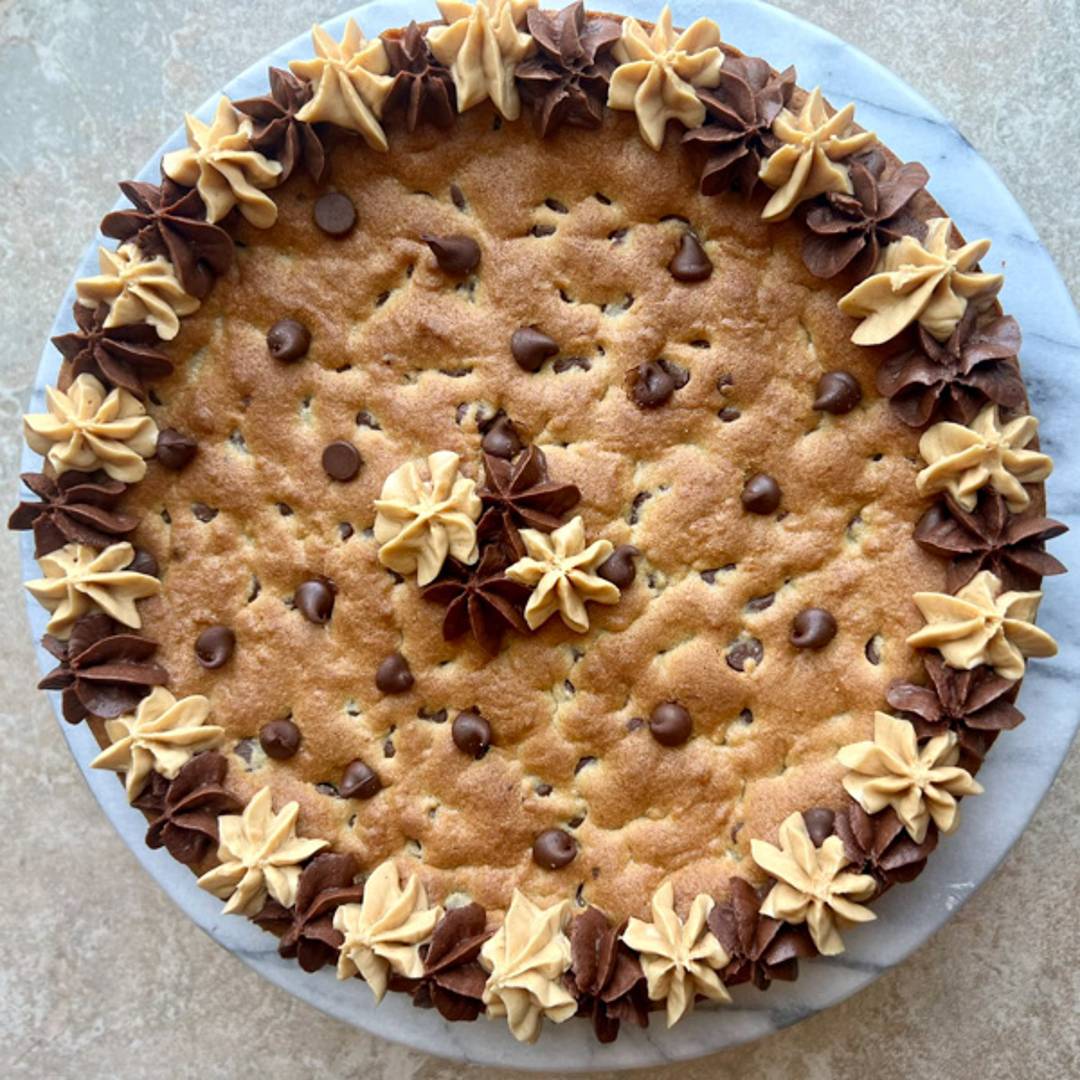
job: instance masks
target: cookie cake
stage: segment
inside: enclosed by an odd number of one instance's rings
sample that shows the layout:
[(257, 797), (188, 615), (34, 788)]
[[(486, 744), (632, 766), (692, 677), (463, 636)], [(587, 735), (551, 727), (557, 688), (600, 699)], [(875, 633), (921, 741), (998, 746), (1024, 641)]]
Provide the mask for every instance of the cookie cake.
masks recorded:
[(1057, 652), (1036, 621), (1042, 577), (1064, 571), (1044, 545), (1065, 527), (1045, 515), (1043, 482), (1050, 473), (1019, 370), (1020, 327), (1000, 306), (989, 240), (966, 240), (929, 193), (927, 169), (898, 159), (845, 105), (726, 42), (710, 18), (679, 30), (666, 7), (655, 23), (520, 0), (440, 0), (441, 21), (366, 37), (351, 19), (340, 40), (315, 26), (310, 55), (268, 72), (266, 94), (186, 118), (187, 146), (163, 155), (160, 183), (122, 182), (128, 206), (103, 218), (99, 274), (77, 281), (72, 331), (53, 340), (64, 360), (44, 412), (24, 417), (25, 440), (43, 458), (9, 524), (30, 531), (42, 575), (25, 586), (50, 614), (44, 646), (57, 662), (40, 687), (59, 692), (64, 719), (89, 726), (147, 828), (146, 842), (187, 864), (228, 913), (260, 924), (306, 972), (329, 968), (459, 1021), (501, 1017), (520, 1041), (579, 1015), (609, 1042), (623, 1024), (676, 1023), (698, 1004), (730, 1002), (730, 987), (795, 979), (800, 961), (836, 955), (885, 890), (917, 876), (941, 839), (956, 830), (990, 745), (1024, 719), (1015, 702), (1027, 661)]

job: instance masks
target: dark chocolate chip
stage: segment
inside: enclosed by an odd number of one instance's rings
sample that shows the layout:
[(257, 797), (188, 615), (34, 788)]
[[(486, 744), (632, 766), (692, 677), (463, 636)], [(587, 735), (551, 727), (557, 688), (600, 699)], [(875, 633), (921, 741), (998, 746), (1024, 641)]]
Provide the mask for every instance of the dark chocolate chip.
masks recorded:
[(322, 455), (322, 465), (325, 471), (330, 478), (340, 482), (348, 482), (355, 478), (362, 464), (361, 456), (353, 444), (345, 440), (340, 440), (328, 444), (324, 449)]
[(867, 661), (873, 665), (880, 665), (881, 657), (881, 653), (878, 641), (877, 634), (866, 642), (865, 649), (865, 654)]
[(675, 391), (675, 379), (656, 361), (649, 361), (638, 366), (632, 374), (631, 398), (640, 408), (656, 408), (666, 403), (672, 396)]
[(749, 479), (744, 486), (741, 497), (743, 507), (749, 512), (762, 515), (771, 514), (778, 508), (781, 500), (781, 488), (774, 478), (765, 474), (756, 474)]
[(277, 360), (289, 363), (299, 361), (307, 354), (311, 340), (310, 332), (304, 325), (293, 319), (282, 319), (275, 323), (270, 329), (267, 335), (267, 344), (270, 355)]
[(479, 759), (484, 756), (491, 744), (492, 732), (489, 722), (477, 712), (469, 710), (459, 713), (455, 718), (451, 727), (452, 740), (458, 749), (474, 758)]
[(837, 624), (835, 618), (823, 608), (808, 608), (799, 612), (793, 620), (790, 641), (796, 648), (817, 650), (825, 647), (832, 641), (837, 632)]
[(159, 569), (157, 561), (151, 552), (143, 548), (135, 548), (132, 560), (125, 569), (130, 571), (155, 577), (159, 577)]
[(354, 534), (354, 528), (349, 522), (341, 522), (338, 527), (339, 535), (343, 542), (351, 538)]
[(172, 428), (166, 428), (159, 431), (156, 450), (156, 458), (162, 466), (174, 471), (178, 471), (186, 467), (195, 457), (198, 447), (196, 440), (192, 437)]
[(827, 838), (834, 833), (835, 812), (827, 808), (817, 807), (801, 812), (809, 835), (816, 848), (822, 846)]
[(363, 761), (356, 759), (346, 766), (337, 790), (341, 797), (367, 800), (375, 796), (382, 789), (382, 784), (377, 774), (367, 765)]
[(680, 746), (689, 740), (692, 732), (692, 720), (689, 711), (676, 702), (666, 702), (658, 705), (653, 709), (649, 721), (649, 728), (656, 741), (666, 747)]
[(213, 625), (202, 631), (196, 639), (195, 652), (198, 663), (204, 668), (212, 670), (222, 667), (231, 657), (235, 648), (236, 641), (234, 632), (228, 627), (221, 625)]
[(262, 748), (267, 755), (276, 760), (284, 760), (292, 757), (298, 750), (301, 740), (301, 735), (299, 729), (291, 719), (285, 718), (269, 722), (259, 730), (259, 741)]
[(219, 511), (201, 502), (192, 503), (192, 514), (202, 523), (211, 523), (218, 515)]
[(353, 202), (341, 192), (329, 192), (319, 197), (314, 204), (313, 212), (315, 223), (325, 234), (338, 238), (346, 236), (355, 226), (357, 219), (357, 213)]
[(740, 410), (732, 407), (725, 407), (716, 413), (723, 423), (730, 423), (740, 418), (741, 414)]
[(513, 422), (505, 415), (499, 415), (489, 425), (483, 437), (481, 445), (485, 452), (494, 456), (506, 459), (512, 458), (524, 447)]
[(764, 650), (761, 640), (751, 637), (736, 640), (729, 648), (725, 655), (725, 659), (729, 667), (738, 672), (743, 673), (750, 662), (755, 665), (759, 664), (763, 658)]
[(640, 554), (640, 550), (633, 545), (625, 544), (616, 547), (610, 556), (596, 568), (598, 576), (612, 583), (621, 590), (628, 588), (634, 581), (636, 574), (636, 565), (633, 559)]
[(548, 335), (534, 326), (525, 326), (513, 332), (510, 344), (511, 352), (515, 361), (521, 369), (531, 373), (537, 372), (546, 360), (556, 355), (559, 351), (558, 343)]
[(329, 622), (333, 611), (335, 600), (335, 591), (332, 585), (324, 580), (314, 579), (302, 583), (297, 589), (294, 595), (295, 606), (310, 622), (322, 625)]
[(396, 694), (405, 692), (412, 688), (415, 681), (407, 660), (400, 653), (395, 652), (383, 659), (378, 666), (375, 677), (375, 684), (378, 690), (385, 694)]
[(577, 855), (578, 848), (576, 840), (562, 829), (548, 829), (537, 836), (532, 848), (534, 863), (547, 870), (558, 870), (570, 864)]
[(552, 793), (553, 789), (551, 785), (547, 783), (541, 783), (536, 786), (535, 791), (538, 796), (543, 797), (549, 796)]
[(759, 596), (750, 599), (745, 606), (747, 612), (758, 613), (767, 609), (773, 604), (775, 597), (775, 593), (770, 593)]
[(460, 187), (455, 183), (451, 183), (449, 190), (451, 200), (456, 208), (461, 211), (466, 210), (467, 202), (465, 196)]
[(434, 254), (439, 267), (444, 273), (454, 276), (463, 277), (470, 273), (479, 265), (482, 251), (476, 241), (469, 237), (461, 235), (453, 235), (442, 237), (425, 234), (420, 237), (429, 247)]
[(861, 386), (855, 377), (847, 371), (835, 371), (824, 374), (818, 382), (813, 406), (815, 410), (827, 412), (836, 415), (846, 414), (854, 409), (862, 399)]
[(667, 267), (674, 278), (680, 282), (693, 283), (705, 280), (713, 273), (713, 265), (701, 244), (692, 233), (686, 232), (682, 236), (678, 250)]

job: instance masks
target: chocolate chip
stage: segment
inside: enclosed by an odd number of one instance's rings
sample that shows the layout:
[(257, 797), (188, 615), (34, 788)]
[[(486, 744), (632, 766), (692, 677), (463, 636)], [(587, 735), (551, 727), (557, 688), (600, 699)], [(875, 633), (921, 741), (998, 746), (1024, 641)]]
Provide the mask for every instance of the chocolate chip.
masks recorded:
[(192, 514), (202, 523), (211, 523), (218, 515), (219, 511), (215, 508), (210, 507), (204, 503), (200, 502), (192, 503)]
[(343, 522), (338, 525), (339, 536), (343, 542), (351, 538), (354, 534), (354, 528), (349, 522)]
[(335, 600), (335, 591), (332, 585), (325, 580), (316, 579), (302, 582), (294, 594), (294, 602), (297, 609), (312, 623), (323, 625), (329, 622), (333, 611)]
[(455, 183), (451, 183), (449, 189), (451, 200), (456, 208), (461, 211), (466, 210), (467, 202), (465, 196), (460, 187)]
[(492, 733), (490, 724), (479, 713), (470, 710), (459, 713), (452, 722), (451, 731), (452, 739), (458, 749), (476, 759), (482, 758), (491, 745)]
[(270, 355), (277, 360), (288, 363), (296, 362), (307, 354), (311, 340), (310, 332), (304, 325), (293, 319), (282, 319), (275, 323), (270, 329), (267, 335), (267, 344)]
[(375, 796), (382, 789), (382, 784), (377, 774), (367, 765), (363, 761), (356, 759), (346, 766), (337, 789), (341, 797), (367, 800)]
[(395, 652), (383, 659), (378, 666), (375, 676), (375, 684), (378, 690), (385, 694), (396, 694), (405, 692), (412, 688), (415, 681), (407, 660), (400, 653)]
[(597, 567), (596, 573), (602, 578), (612, 583), (621, 590), (628, 588), (633, 582), (636, 575), (636, 565), (633, 558), (641, 553), (635, 545), (625, 544), (617, 546), (609, 557)]
[(488, 427), (483, 437), (481, 445), (485, 452), (494, 456), (506, 459), (512, 458), (524, 447), (514, 424), (511, 419), (504, 414), (495, 417)]
[(758, 665), (763, 658), (764, 650), (761, 640), (751, 637), (746, 637), (735, 641), (729, 648), (725, 655), (725, 659), (729, 667), (738, 672), (743, 673), (749, 664)]
[(559, 351), (559, 346), (555, 340), (535, 326), (525, 326), (513, 332), (510, 344), (511, 352), (515, 361), (521, 369), (531, 373), (537, 372), (546, 360), (556, 355)]
[(821, 807), (817, 807), (801, 812), (807, 829), (808, 834), (816, 847), (820, 847), (829, 836), (833, 834), (835, 817), (834, 811)]
[(767, 609), (773, 604), (775, 597), (775, 593), (771, 593), (751, 598), (745, 605), (746, 611), (752, 613), (758, 613)]
[(650, 715), (649, 724), (650, 731), (657, 742), (666, 747), (682, 746), (690, 737), (692, 732), (692, 719), (689, 711), (676, 702), (665, 702), (656, 706)]
[(156, 450), (156, 457), (159, 463), (164, 467), (174, 471), (182, 470), (193, 460), (197, 452), (198, 446), (196, 440), (192, 437), (172, 428), (166, 428), (159, 431)]
[(823, 608), (807, 608), (798, 613), (793, 620), (790, 641), (796, 648), (817, 650), (823, 648), (831, 642), (837, 633), (837, 624), (835, 618)]
[(818, 382), (813, 406), (815, 410), (828, 412), (837, 415), (845, 414), (853, 410), (863, 398), (860, 384), (853, 375), (845, 371), (835, 371), (824, 374)]
[(298, 750), (301, 740), (301, 735), (299, 729), (291, 719), (285, 718), (269, 722), (259, 730), (259, 741), (262, 748), (267, 755), (276, 760), (284, 760), (292, 757)]
[(881, 661), (881, 653), (878, 636), (876, 635), (867, 641), (864, 650), (866, 658), (871, 665), (878, 665)]
[(762, 515), (770, 514), (778, 508), (781, 498), (781, 488), (774, 478), (765, 474), (756, 474), (749, 479), (744, 486), (741, 497), (743, 507), (749, 512)]
[(632, 374), (631, 398), (638, 406), (644, 408), (655, 408), (667, 402), (675, 392), (675, 381), (657, 361), (649, 361), (638, 366)]
[(425, 234), (420, 237), (429, 247), (434, 254), (439, 267), (444, 273), (454, 276), (462, 277), (470, 273), (478, 266), (481, 256), (479, 245), (472, 238), (461, 235), (453, 235), (442, 237)]
[(339, 440), (329, 444), (324, 448), (321, 459), (323, 468), (330, 478), (340, 482), (348, 482), (355, 478), (362, 464), (361, 456), (353, 444), (345, 440)]
[(230, 658), (234, 652), (236, 640), (234, 632), (228, 627), (221, 625), (215, 625), (207, 628), (198, 635), (195, 645), (195, 652), (197, 660), (202, 667), (212, 670), (222, 667)]
[(541, 783), (536, 786), (535, 791), (538, 796), (543, 797), (549, 796), (552, 793), (553, 789), (551, 785), (547, 783)]
[(143, 548), (136, 548), (132, 559), (125, 569), (133, 572), (155, 577), (159, 577), (159, 568), (156, 558), (147, 550)]
[(669, 271), (674, 278), (681, 282), (692, 283), (706, 280), (713, 271), (713, 265), (701, 244), (692, 233), (686, 232), (682, 236), (678, 250), (668, 266)]
[(576, 840), (562, 829), (548, 829), (537, 836), (532, 848), (534, 863), (547, 870), (558, 870), (570, 864), (577, 855), (578, 848)]
[(732, 407), (726, 407), (718, 411), (717, 416), (723, 423), (730, 423), (736, 421), (741, 416), (741, 412), (737, 409)]
[(354, 204), (347, 196), (339, 192), (329, 192), (319, 197), (314, 204), (313, 213), (315, 222), (319, 229), (328, 235), (340, 238), (351, 232), (357, 222), (357, 214)]

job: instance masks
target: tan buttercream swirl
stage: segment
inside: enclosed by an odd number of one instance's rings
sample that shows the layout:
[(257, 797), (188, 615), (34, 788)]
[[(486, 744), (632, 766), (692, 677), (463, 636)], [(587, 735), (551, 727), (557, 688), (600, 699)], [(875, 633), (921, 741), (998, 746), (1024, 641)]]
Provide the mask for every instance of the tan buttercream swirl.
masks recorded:
[(865, 346), (886, 343), (915, 321), (939, 341), (947, 340), (965, 313), (969, 302), (975, 302), (981, 307), (989, 303), (1004, 281), (1003, 275), (982, 273), (973, 269), (990, 248), (990, 241), (983, 239), (954, 249), (948, 245), (953, 222), (945, 217), (927, 220), (927, 236), (924, 244), (912, 236), (905, 236), (887, 245), (874, 272), (839, 300), (840, 311), (863, 320), (851, 336), (852, 343)]
[(297, 120), (307, 123), (326, 122), (359, 133), (372, 148), (385, 152), (388, 146), (385, 134), (379, 122), (387, 98), (395, 81), (388, 73), (389, 61), (381, 37), (367, 40), (355, 20), (349, 18), (339, 44), (319, 24), (312, 28), (312, 41), (317, 56), (311, 59), (290, 61), (289, 67), (299, 77), (312, 82), (313, 96), (296, 114)]
[(620, 39), (613, 48), (612, 55), (619, 63), (611, 78), (607, 103), (611, 109), (635, 112), (642, 137), (653, 150), (660, 150), (663, 144), (667, 122), (676, 119), (688, 128), (698, 127), (704, 122), (707, 111), (695, 92), (696, 87), (711, 88), (717, 86), (724, 57), (719, 27), (710, 18), (700, 18), (678, 35), (673, 28), (671, 10), (665, 5), (651, 33), (647, 33), (636, 19), (628, 17), (623, 20)]
[(400, 885), (398, 871), (393, 860), (386, 860), (377, 867), (365, 881), (362, 902), (341, 905), (335, 911), (333, 925), (343, 936), (337, 968), (338, 979), (350, 978), (359, 973), (369, 985), (377, 1001), (381, 1001), (387, 990), (391, 972), (412, 979), (423, 977), (424, 967), (419, 945), (429, 940), (443, 912), (441, 906), (430, 907), (423, 885), (416, 873), (409, 876), (403, 889)]
[(206, 207), (207, 220), (212, 223), (220, 222), (235, 206), (251, 225), (263, 229), (271, 227), (277, 221), (277, 207), (265, 191), (279, 182), (282, 166), (252, 148), (253, 121), (238, 112), (227, 98), (221, 97), (213, 121), (208, 125), (192, 114), (185, 115), (185, 124), (189, 146), (163, 155), (162, 169), (169, 178), (188, 187), (196, 187)]
[(847, 745), (837, 753), (837, 760), (851, 771), (844, 777), (843, 786), (868, 814), (875, 814), (891, 806), (914, 842), (920, 844), (924, 841), (931, 819), (942, 833), (953, 832), (959, 821), (958, 796), (982, 794), (983, 789), (966, 770), (957, 765), (960, 752), (957, 736), (951, 730), (935, 736), (919, 748), (914, 726), (908, 721), (877, 711), (873, 740)]
[(417, 573), (418, 585), (423, 586), (435, 580), (448, 554), (466, 564), (473, 564), (478, 558), (476, 526), (482, 507), (474, 481), (459, 474), (460, 457), (451, 451), (436, 451), (427, 458), (428, 479), (423, 476), (420, 462), (410, 461), (392, 472), (384, 482), (379, 499), (375, 501), (376, 516), (374, 526), (375, 540), (379, 543), (378, 558), (382, 564), (401, 574)]
[(1015, 513), (1024, 510), (1030, 504), (1030, 496), (1022, 485), (1044, 481), (1051, 474), (1054, 463), (1048, 455), (1024, 448), (1036, 437), (1039, 422), (1030, 415), (1019, 416), (1001, 426), (997, 405), (991, 403), (983, 408), (969, 426), (947, 421), (937, 423), (924, 432), (919, 442), (919, 452), (928, 465), (916, 477), (917, 491), (924, 496), (947, 491), (957, 503), (967, 511), (975, 510), (979, 491), (988, 485), (1004, 497), (1008, 508)]
[(328, 845), (327, 840), (301, 838), (294, 833), (300, 806), (294, 800), (274, 814), (270, 787), (263, 787), (249, 802), (241, 815), (223, 815), (218, 818), (219, 846), (217, 854), (221, 864), (199, 877), (197, 884), (221, 899), (227, 900), (222, 914), (256, 915), (263, 908), (268, 895), (286, 908), (295, 904), (302, 863)]
[(501, 927), (484, 943), (479, 958), (480, 965), (489, 973), (482, 997), (490, 1017), (506, 1017), (511, 1032), (518, 1041), (532, 1043), (538, 1039), (544, 1016), (556, 1023), (562, 1023), (574, 1015), (577, 1008), (576, 1000), (566, 987), (562, 977), (571, 964), (571, 946), (565, 930), (570, 918), (569, 902), (563, 900), (543, 910), (515, 889)]
[(141, 480), (146, 472), (145, 459), (155, 454), (158, 429), (140, 401), (127, 390), (116, 388), (107, 393), (101, 382), (91, 374), (83, 373), (77, 377), (66, 392), (51, 386), (46, 387), (47, 413), (29, 414), (23, 417), (25, 438), (31, 449), (45, 456), (57, 475), (72, 470), (91, 472), (101, 467), (110, 478), (129, 484)]
[(797, 114), (783, 108), (773, 121), (772, 132), (783, 144), (762, 163), (759, 174), (763, 182), (775, 190), (760, 215), (768, 222), (787, 219), (800, 203), (827, 192), (851, 193), (853, 189), (847, 166), (841, 162), (876, 141), (875, 133), (851, 130), (856, 106), (850, 103), (830, 116), (819, 88), (813, 88)]
[(161, 583), (156, 577), (125, 569), (134, 557), (134, 549), (127, 541), (111, 545), (100, 552), (86, 545), (70, 543), (37, 559), (45, 577), (26, 582), (25, 587), (52, 615), (46, 627), (48, 633), (61, 640), (68, 640), (74, 623), (82, 616), (95, 611), (102, 611), (125, 626), (137, 629), (142, 626), (135, 601), (160, 593)]
[(609, 540), (597, 540), (587, 547), (584, 523), (580, 516), (576, 516), (550, 534), (530, 529), (519, 531), (528, 554), (506, 569), (506, 576), (533, 589), (524, 612), (529, 628), (536, 629), (558, 611), (566, 626), (579, 633), (587, 632), (589, 623), (586, 601), (608, 604), (617, 604), (621, 594), (616, 586), (594, 572), (612, 554), (613, 546)]
[(671, 1027), (692, 1009), (697, 994), (716, 1001), (730, 1002), (730, 997), (717, 973), (730, 959), (718, 940), (707, 928), (707, 918), (715, 903), (706, 894), (699, 894), (692, 902), (685, 923), (677, 916), (674, 905), (674, 891), (671, 882), (664, 882), (651, 900), (652, 923), (631, 917), (621, 939), (639, 954), (650, 1000), (666, 1002), (667, 1027)]
[(870, 898), (876, 889), (873, 877), (843, 870), (849, 863), (842, 840), (836, 835), (829, 836), (820, 847), (816, 847), (809, 835), (802, 814), (795, 812), (778, 827), (779, 848), (759, 839), (751, 840), (752, 857), (760, 867), (777, 879), (760, 909), (761, 914), (795, 924), (806, 923), (814, 943), (823, 955), (838, 955), (844, 947), (838, 930), (850, 924), (872, 921), (877, 917), (867, 908), (856, 902)]
[(515, 68), (536, 48), (532, 37), (522, 28), (527, 10), (537, 7), (539, 0), (477, 0), (475, 5), (459, 0), (436, 0), (447, 26), (432, 26), (427, 33), (427, 40), (433, 54), (439, 62), (449, 67), (456, 91), (458, 112), (463, 112), (489, 98), (502, 116), (512, 121), (520, 116), (520, 99), (514, 78)]
[(192, 313), (200, 307), (200, 300), (185, 292), (170, 261), (160, 255), (146, 259), (134, 243), (125, 243), (112, 252), (99, 247), (99, 275), (76, 280), (76, 297), (81, 305), (92, 309), (103, 303), (109, 308), (103, 326), (108, 328), (145, 323), (151, 325), (162, 340), (172, 340), (179, 331), (181, 317)]
[(209, 723), (210, 702), (199, 694), (178, 699), (166, 688), (157, 686), (140, 702), (134, 713), (106, 721), (105, 728), (111, 744), (91, 762), (91, 767), (126, 773), (125, 786), (128, 800), (133, 801), (141, 793), (151, 773), (156, 772), (168, 779), (174, 779), (183, 765), (197, 753), (217, 745), (225, 733), (223, 728)]
[(1024, 675), (1026, 657), (1050, 657), (1057, 654), (1057, 644), (1049, 634), (1033, 624), (1042, 595), (1041, 591), (1023, 592), (1015, 591), (1003, 592), (1001, 580), (993, 572), (983, 570), (954, 595), (919, 591), (913, 598), (927, 625), (907, 638), (907, 644), (921, 648), (936, 648), (950, 667), (967, 670), (988, 663), (1001, 678), (1016, 680)]

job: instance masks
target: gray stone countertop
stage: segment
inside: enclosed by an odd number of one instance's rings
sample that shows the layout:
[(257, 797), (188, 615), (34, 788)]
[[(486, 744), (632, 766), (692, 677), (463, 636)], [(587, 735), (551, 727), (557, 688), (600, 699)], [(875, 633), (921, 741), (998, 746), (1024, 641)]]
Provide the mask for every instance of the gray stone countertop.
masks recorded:
[[(6, 646), (0, 666), (0, 881), (0, 1069), (6, 1077), (269, 1077), (361, 1075), (377, 1080), (448, 1080), (459, 1068), (353, 1031), (268, 984), (188, 923), (143, 872), (98, 810), (73, 764), (46, 699), (32, 690), (35, 669), (21, 598), (14, 536), (0, 532), (0, 590)], [(0, 191), (0, 414), (1, 490), (12, 501), (20, 444), (19, 424), (42, 345), (72, 266), (116, 192), (115, 181), (137, 169), (181, 116), (251, 61), (339, 8), (325, 0), (49, 0), (0, 0)], [(1074, 912), (1080, 881), (1080, 755), (1075, 748), (1031, 826), (986, 886), (917, 953), (849, 1002), (758, 1043), (654, 1074), (683, 1080), (726, 1077), (849, 1078), (1080, 1076), (1080, 922)], [(1080, 200), (1075, 177), (1080, 126), (1075, 97), (1080, 80), (1080, 3), (1073, 0), (782, 0), (781, 6), (828, 28), (890, 67), (941, 109), (1000, 172), (1052, 252), (1074, 296), (1080, 296)]]

